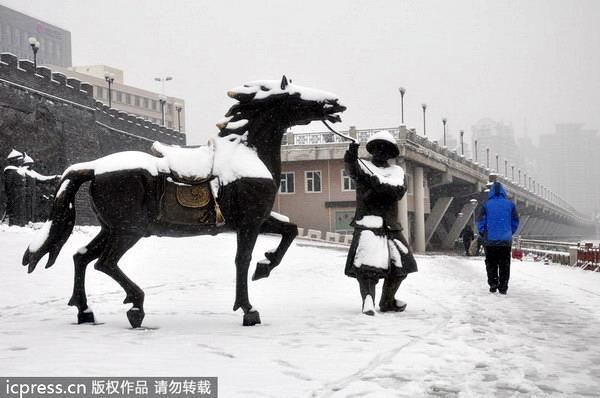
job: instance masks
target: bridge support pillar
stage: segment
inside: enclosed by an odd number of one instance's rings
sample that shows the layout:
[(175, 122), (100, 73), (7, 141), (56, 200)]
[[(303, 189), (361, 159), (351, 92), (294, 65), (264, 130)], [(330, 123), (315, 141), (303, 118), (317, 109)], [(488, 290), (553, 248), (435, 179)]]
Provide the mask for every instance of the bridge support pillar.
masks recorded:
[(519, 226), (515, 234), (517, 236), (522, 234), (527, 224), (530, 219), (530, 216), (528, 215), (523, 215), (525, 216), (521, 216), (519, 222)]
[(426, 245), (428, 244), (434, 234), (447, 211), (451, 204), (454, 198), (452, 197), (442, 197), (437, 200), (428, 217), (425, 224), (425, 241)]
[(455, 240), (458, 238), (461, 232), (470, 220), (478, 204), (476, 199), (465, 204), (462, 209), (452, 226), (443, 244), (443, 248), (449, 249), (453, 248)]
[(414, 233), (415, 251), (422, 253), (426, 250), (425, 230), (424, 207), (425, 206), (424, 199), (424, 169), (421, 167), (415, 167), (414, 172), (414, 192), (415, 214), (415, 229)]
[(543, 223), (541, 230), (541, 234), (545, 237), (543, 238), (548, 238), (551, 236), (551, 232), (552, 222), (549, 220), (545, 219), (544, 218)]
[(538, 234), (538, 229), (541, 220), (537, 217), (532, 216), (530, 221), (527, 226), (527, 228), (524, 232), (525, 236), (536, 237)]
[(406, 239), (410, 242), (410, 238), (411, 234), (410, 227), (408, 221), (408, 210), (407, 195), (405, 194), (403, 198), (398, 202), (398, 212), (399, 222), (403, 229), (403, 234)]

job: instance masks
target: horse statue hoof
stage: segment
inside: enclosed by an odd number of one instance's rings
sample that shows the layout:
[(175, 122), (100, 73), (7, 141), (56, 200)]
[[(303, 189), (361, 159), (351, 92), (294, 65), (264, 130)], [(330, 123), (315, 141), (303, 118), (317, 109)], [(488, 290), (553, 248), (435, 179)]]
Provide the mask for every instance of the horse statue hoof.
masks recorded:
[(269, 277), (271, 270), (270, 266), (270, 262), (267, 261), (269, 260), (260, 260), (262, 261), (258, 262), (254, 273), (251, 280), (255, 281), (260, 279)]
[(257, 324), (261, 324), (260, 316), (258, 311), (251, 311), (245, 314), (244, 313), (243, 322), (243, 326), (253, 326)]
[(145, 314), (142, 310), (136, 307), (134, 307), (127, 311), (127, 317), (132, 327), (132, 328), (136, 328), (140, 327), (144, 318)]
[(95, 323), (95, 318), (93, 313), (89, 308), (85, 310), (78, 312), (77, 318), (77, 322), (78, 324), (91, 323)]

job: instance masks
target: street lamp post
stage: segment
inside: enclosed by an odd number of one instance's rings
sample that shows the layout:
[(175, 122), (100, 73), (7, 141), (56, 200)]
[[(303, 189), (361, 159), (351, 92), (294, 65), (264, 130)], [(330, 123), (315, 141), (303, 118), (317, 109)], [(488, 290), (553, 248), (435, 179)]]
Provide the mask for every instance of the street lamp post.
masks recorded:
[(504, 163), (505, 168), (504, 166), (505, 171), (504, 175), (507, 179), (508, 177), (508, 162), (505, 158)]
[(423, 125), (424, 129), (423, 131), (425, 137), (426, 135), (426, 113), (427, 105), (428, 104), (424, 103), (420, 106), (422, 106), (423, 112)]
[(155, 77), (154, 80), (161, 83), (161, 95), (159, 96), (159, 100), (161, 108), (161, 114), (162, 126), (165, 126), (165, 114), (164, 107), (167, 101), (167, 98), (165, 94), (165, 82), (173, 80), (173, 77), (169, 76), (165, 76), (167, 77)]
[(34, 71), (37, 71), (37, 53), (40, 47), (40, 44), (38, 40), (34, 37), (29, 37), (28, 41), (32, 49), (33, 53)]
[(489, 170), (490, 165), (489, 167), (489, 162), (490, 148), (488, 148), (490, 147), (486, 148), (486, 166)]
[(161, 94), (159, 97), (160, 106), (161, 110), (161, 124), (164, 128), (165, 124), (165, 112), (164, 108), (167, 101), (167, 97)]
[(521, 183), (521, 171), (519, 168), (518, 173), (518, 184), (520, 187)]
[(446, 126), (447, 120), (446, 118), (442, 118), (443, 128), (443, 145), (445, 148), (447, 144), (446, 141)]
[(495, 154), (496, 164), (496, 173), (499, 173), (499, 155), (497, 154)]
[(404, 124), (404, 97), (406, 90), (404, 87), (400, 87), (399, 90), (401, 97), (401, 124), (405, 125)]
[(105, 80), (108, 84), (108, 104), (109, 108), (111, 107), (112, 95), (111, 87), (114, 82), (114, 74), (109, 72), (106, 72), (104, 78), (105, 76)]
[(514, 183), (514, 170), (515, 166), (513, 165), (511, 165), (511, 179)]
[(460, 137), (461, 151), (461, 155), (465, 156), (464, 155), (464, 138), (463, 140), (464, 135), (464, 131), (462, 129), (460, 132)]
[(169, 76), (165, 76), (167, 77), (155, 77), (154, 80), (160, 82), (161, 82), (161, 94), (165, 95), (165, 82), (173, 80), (173, 77)]
[(183, 108), (182, 104), (178, 103), (176, 103), (175, 106), (175, 108), (178, 114), (178, 131), (181, 132), (181, 112)]
[(474, 150), (475, 157), (474, 159), (476, 164), (478, 161), (478, 142), (476, 138), (474, 141)]

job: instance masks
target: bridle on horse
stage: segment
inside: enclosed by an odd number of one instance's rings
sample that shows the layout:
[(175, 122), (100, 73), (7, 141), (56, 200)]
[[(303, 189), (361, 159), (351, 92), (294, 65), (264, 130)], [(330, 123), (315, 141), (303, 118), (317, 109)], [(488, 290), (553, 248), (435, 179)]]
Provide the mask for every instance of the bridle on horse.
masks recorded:
[[(347, 140), (351, 141), (355, 144), (359, 144), (358, 140), (350, 136), (345, 135), (339, 132), (334, 129), (323, 119), (320, 121), (333, 133)], [(370, 170), (368, 166), (359, 158), (356, 159), (372, 174), (370, 175), (375, 175), (372, 170)]]

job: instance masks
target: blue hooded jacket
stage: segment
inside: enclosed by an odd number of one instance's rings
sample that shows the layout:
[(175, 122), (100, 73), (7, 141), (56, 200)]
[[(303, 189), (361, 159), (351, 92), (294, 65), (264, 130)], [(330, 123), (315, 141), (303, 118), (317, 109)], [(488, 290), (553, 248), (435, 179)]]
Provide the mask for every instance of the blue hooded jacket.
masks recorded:
[(519, 224), (519, 217), (515, 204), (506, 198), (506, 193), (503, 187), (499, 182), (495, 182), (490, 189), (487, 199), (482, 206), (481, 212), (477, 224), (479, 234), (484, 238), (484, 245), (489, 246), (512, 246), (512, 235), (517, 231)]

